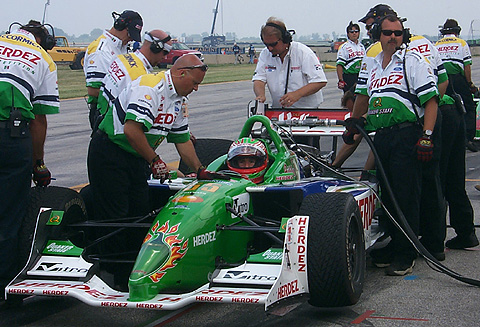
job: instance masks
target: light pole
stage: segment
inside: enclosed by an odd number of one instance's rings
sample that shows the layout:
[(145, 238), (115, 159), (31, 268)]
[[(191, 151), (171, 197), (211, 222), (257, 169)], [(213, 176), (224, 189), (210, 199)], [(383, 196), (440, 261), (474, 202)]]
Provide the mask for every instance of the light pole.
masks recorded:
[(50, 0), (47, 0), (45, 4), (43, 16), (42, 23), (43, 25), (45, 22), (46, 10), (48, 5), (50, 5)]

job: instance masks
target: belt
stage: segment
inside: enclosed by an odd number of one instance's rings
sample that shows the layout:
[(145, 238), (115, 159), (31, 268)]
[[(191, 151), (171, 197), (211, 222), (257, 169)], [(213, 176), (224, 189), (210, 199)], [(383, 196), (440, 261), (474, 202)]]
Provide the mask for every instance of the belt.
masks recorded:
[(394, 131), (403, 129), (409, 127), (414, 126), (419, 124), (416, 122), (404, 122), (391, 126), (387, 127), (383, 127), (379, 129), (376, 130), (376, 133), (381, 133)]
[[(0, 128), (9, 128), (10, 126), (10, 121), (8, 120), (0, 120)], [(29, 124), (29, 121), (27, 120), (21, 120), (21, 125), (24, 125), (26, 128)]]

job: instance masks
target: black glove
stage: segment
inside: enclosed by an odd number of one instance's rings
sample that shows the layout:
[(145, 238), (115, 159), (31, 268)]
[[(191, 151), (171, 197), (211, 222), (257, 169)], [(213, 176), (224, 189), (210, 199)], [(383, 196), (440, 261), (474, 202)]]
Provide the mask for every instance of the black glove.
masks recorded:
[(347, 130), (343, 132), (342, 137), (343, 140), (345, 144), (351, 145), (355, 143), (354, 138), (355, 133), (351, 132)]
[(354, 134), (359, 134), (359, 129), (355, 126), (358, 125), (363, 129), (366, 124), (366, 119), (362, 116), (363, 117), (355, 118), (351, 117), (345, 120), (344, 125), (347, 130), (348, 131), (353, 133)]
[(160, 179), (161, 184), (162, 183), (167, 179), (169, 174), (169, 170), (167, 165), (158, 155), (151, 161), (150, 166), (152, 172), (153, 178), (158, 179)]
[(434, 146), (432, 141), (430, 137), (423, 135), (417, 142), (415, 148), (416, 146), (417, 155), (417, 159), (422, 162), (429, 162), (433, 157), (433, 152)]
[(220, 173), (215, 172), (206, 170), (203, 166), (199, 168), (197, 174), (197, 179), (200, 180), (212, 180), (216, 179), (227, 180), (231, 179), (227, 175)]
[(47, 167), (45, 165), (43, 160), (39, 159), (40, 160), (37, 160), (33, 168), (33, 176), (32, 178), (36, 186), (46, 187), (46, 186), (50, 184), (51, 180), (51, 174)]

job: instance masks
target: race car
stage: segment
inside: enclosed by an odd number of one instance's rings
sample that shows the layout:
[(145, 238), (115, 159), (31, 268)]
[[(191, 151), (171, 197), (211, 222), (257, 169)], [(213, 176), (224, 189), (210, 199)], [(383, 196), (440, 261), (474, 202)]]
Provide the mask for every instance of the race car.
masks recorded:
[[(252, 138), (263, 144), (268, 155), (261, 182), (231, 169), (225, 148), (211, 143), (204, 148), (223, 152), (206, 169), (223, 174), (228, 179), (200, 180), (193, 178), (172, 178), (162, 183), (158, 180), (149, 180), (154, 210), (149, 215), (128, 220), (106, 221), (88, 219), (87, 208), (81, 196), (73, 190), (59, 187), (33, 188), (29, 214), (22, 228), (21, 242), (25, 266), (6, 289), (7, 295), (72, 296), (92, 306), (126, 307), (148, 309), (175, 310), (195, 302), (262, 304), (270, 313), (283, 314), (305, 301), (315, 306), (332, 307), (354, 305), (361, 296), (365, 275), (366, 251), (382, 234), (374, 214), (377, 203), (378, 184), (374, 181), (359, 182), (337, 174), (322, 163), (322, 158), (308, 147), (287, 145), (281, 135), (286, 131), (261, 114), (248, 118), (239, 135), (239, 139)], [(130, 239), (126, 243), (136, 255), (132, 261), (127, 253), (96, 253), (96, 247), (123, 232), (128, 237), (141, 230), (145, 236), (139, 250)], [(128, 291), (119, 290), (111, 279), (112, 266), (129, 263), (132, 267), (128, 282)], [(313, 120), (312, 125), (319, 125), (319, 120)], [(196, 150), (203, 163), (201, 150)], [(231, 145), (229, 141), (219, 143)]]

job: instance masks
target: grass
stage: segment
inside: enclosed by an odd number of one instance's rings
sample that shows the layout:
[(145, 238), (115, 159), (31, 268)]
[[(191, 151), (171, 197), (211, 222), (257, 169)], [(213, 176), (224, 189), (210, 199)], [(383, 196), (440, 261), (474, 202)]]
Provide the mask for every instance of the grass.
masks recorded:
[[(207, 84), (233, 81), (248, 80), (252, 78), (255, 67), (255, 65), (244, 64), (240, 65), (227, 64), (225, 65), (210, 65), (203, 82), (203, 84)], [(58, 65), (58, 82), (60, 99), (65, 99), (85, 96), (87, 92), (85, 85), (85, 78), (83, 70), (71, 70), (68, 65)], [(161, 70), (155, 67), (155, 71), (159, 71)]]
[[(208, 84), (226, 82), (245, 80), (249, 80), (252, 78), (256, 65), (248, 64), (235, 65), (231, 64), (224, 64), (220, 65), (210, 65), (203, 82), (203, 84)], [(60, 99), (65, 99), (79, 97), (84, 97), (87, 93), (85, 85), (85, 79), (83, 70), (71, 70), (68, 65), (58, 65), (58, 85), (59, 87)], [(155, 71), (159, 71), (161, 70), (155, 67)], [(331, 69), (326, 69), (327, 71)]]

